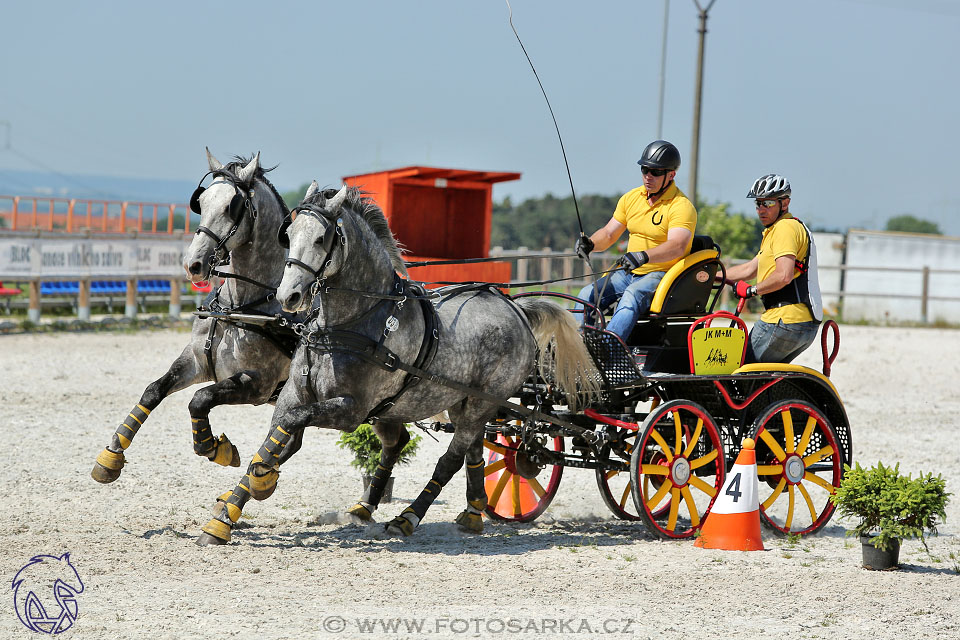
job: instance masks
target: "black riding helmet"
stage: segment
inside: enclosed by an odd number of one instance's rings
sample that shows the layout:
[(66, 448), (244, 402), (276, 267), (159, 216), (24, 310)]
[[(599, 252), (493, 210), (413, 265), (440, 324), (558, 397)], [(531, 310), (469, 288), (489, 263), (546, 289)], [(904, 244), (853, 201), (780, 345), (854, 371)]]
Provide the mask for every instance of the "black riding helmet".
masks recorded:
[(672, 143), (662, 140), (656, 140), (646, 146), (638, 163), (639, 165), (657, 169), (662, 169), (675, 171), (680, 167), (681, 161), (680, 153)]

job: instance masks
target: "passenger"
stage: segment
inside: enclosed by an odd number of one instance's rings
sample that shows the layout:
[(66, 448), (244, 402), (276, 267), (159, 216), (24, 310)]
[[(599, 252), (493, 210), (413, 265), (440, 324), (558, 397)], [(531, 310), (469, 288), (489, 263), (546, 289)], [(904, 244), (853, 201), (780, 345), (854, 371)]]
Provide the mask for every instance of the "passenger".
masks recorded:
[[(749, 262), (731, 267), (725, 272), (739, 298), (748, 298), (759, 295), (765, 310), (750, 332), (745, 362), (791, 362), (815, 340), (822, 317), (822, 305), (818, 281), (816, 249), (810, 229), (788, 212), (792, 187), (784, 177), (769, 173), (756, 180), (747, 197), (756, 200), (756, 210), (764, 229), (759, 254)], [(745, 281), (755, 278), (758, 284), (752, 285)]]
[[(621, 197), (613, 215), (607, 224), (589, 237), (582, 233), (575, 245), (576, 252), (585, 258), (593, 249), (604, 250), (615, 244), (626, 228), (630, 234), (626, 253), (618, 263), (631, 268), (615, 272), (582, 289), (578, 296), (604, 309), (620, 298), (607, 329), (626, 341), (639, 317), (648, 312), (658, 284), (669, 268), (690, 252), (697, 220), (696, 208), (673, 182), (681, 161), (679, 151), (669, 142), (658, 140), (646, 146), (638, 163), (641, 167), (643, 185), (628, 192)], [(591, 323), (590, 313), (584, 313), (584, 323)], [(594, 300), (595, 292), (602, 292), (599, 304)]]

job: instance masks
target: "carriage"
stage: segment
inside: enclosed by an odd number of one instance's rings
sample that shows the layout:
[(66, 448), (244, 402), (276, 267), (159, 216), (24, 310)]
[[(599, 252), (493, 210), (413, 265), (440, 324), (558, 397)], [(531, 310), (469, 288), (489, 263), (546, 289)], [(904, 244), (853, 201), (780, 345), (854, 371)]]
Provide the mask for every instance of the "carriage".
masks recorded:
[[(848, 418), (828, 372), (840, 346), (836, 323), (828, 320), (821, 336), (824, 372), (792, 364), (743, 364), (747, 331), (738, 315), (716, 310), (724, 275), (719, 248), (707, 237), (697, 236), (693, 252), (671, 268), (658, 287), (648, 317), (641, 318), (626, 342), (603, 328), (602, 313), (598, 326), (584, 326), (583, 339), (600, 375), (601, 396), (582, 411), (570, 410), (548, 374), (531, 376), (513, 400), (527, 411), (504, 410), (485, 427), (485, 483), (488, 499), (486, 514), (497, 521), (531, 522), (545, 511), (557, 492), (566, 467), (593, 469), (602, 499), (617, 518), (642, 521), (654, 535), (670, 540), (695, 536), (737, 456), (744, 437), (756, 440), (761, 522), (778, 535), (808, 535), (820, 530), (829, 520), (835, 508), (829, 498), (840, 483), (844, 466), (852, 460), (852, 442)], [(582, 302), (562, 294), (535, 292), (518, 295), (549, 295)], [(833, 353), (827, 354), (829, 331), (833, 330)]]

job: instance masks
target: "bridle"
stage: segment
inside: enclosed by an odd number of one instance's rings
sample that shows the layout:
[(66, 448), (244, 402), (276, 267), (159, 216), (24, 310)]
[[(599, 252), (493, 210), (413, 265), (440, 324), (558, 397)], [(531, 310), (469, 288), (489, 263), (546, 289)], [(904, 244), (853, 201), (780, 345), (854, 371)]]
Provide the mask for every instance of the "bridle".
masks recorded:
[(302, 204), (291, 212), (281, 225), (278, 234), (278, 240), (282, 246), (289, 249), (289, 240), (288, 229), (292, 222), (293, 213), (312, 217), (326, 224), (322, 245), (325, 255), (324, 263), (317, 269), (295, 258), (287, 257), (284, 265), (293, 265), (302, 269), (314, 277), (314, 282), (311, 286), (311, 294), (315, 297), (322, 287), (325, 279), (325, 271), (332, 261), (334, 244), (338, 236), (340, 246), (346, 246), (346, 237), (343, 231), (343, 218), (314, 204)]
[(226, 250), (226, 244), (236, 233), (243, 221), (245, 212), (249, 211), (255, 221), (257, 217), (257, 210), (253, 201), (254, 191), (252, 186), (248, 189), (231, 173), (223, 169), (208, 171), (201, 179), (190, 200), (190, 210), (198, 214), (202, 214), (199, 199), (206, 189), (202, 184), (206, 177), (212, 174), (216, 178), (221, 178), (232, 185), (235, 189), (235, 193), (228, 206), (226, 212), (233, 224), (229, 231), (222, 238), (206, 226), (201, 225), (197, 227), (196, 234), (205, 233), (217, 243), (211, 256), (211, 269), (230, 263), (230, 251)]

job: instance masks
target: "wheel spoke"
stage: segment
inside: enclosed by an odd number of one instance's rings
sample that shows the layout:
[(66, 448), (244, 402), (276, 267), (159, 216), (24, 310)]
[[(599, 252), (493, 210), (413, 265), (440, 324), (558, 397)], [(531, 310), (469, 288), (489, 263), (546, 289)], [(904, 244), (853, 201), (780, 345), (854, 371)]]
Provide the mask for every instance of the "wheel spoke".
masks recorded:
[(699, 468), (714, 461), (717, 457), (719, 452), (716, 448), (709, 453), (696, 459), (690, 461), (690, 466), (691, 470)]
[(691, 526), (695, 527), (699, 526), (700, 522), (699, 514), (691, 492), (688, 486), (680, 489), (681, 494), (682, 494), (690, 516)]
[(514, 515), (518, 517), (522, 515), (522, 511), (520, 501), (520, 480), (516, 475), (512, 475), (511, 480), (511, 488), (512, 490), (511, 495)]
[(828, 445), (818, 451), (803, 458), (805, 467), (809, 467), (814, 464), (820, 461), (824, 458), (830, 456), (835, 452), (832, 446)]
[(670, 490), (673, 486), (672, 480), (666, 479), (656, 493), (646, 502), (646, 507), (653, 512), (660, 501)]
[(817, 422), (814, 416), (810, 415), (807, 420), (800, 442), (796, 450), (802, 453), (805, 451), (813, 432), (813, 429)]
[(794, 431), (792, 417), (791, 413), (789, 409), (785, 409), (781, 414), (784, 427), (785, 443), (787, 453), (794, 453)]
[(485, 477), (497, 472), (505, 468), (506, 466), (506, 462), (503, 458), (486, 466), (484, 470), (484, 475)]
[(483, 444), (485, 448), (491, 451), (500, 455), (505, 456), (507, 452), (505, 447), (499, 444), (494, 443), (484, 440)]
[(831, 494), (835, 493), (835, 487), (830, 483), (824, 479), (810, 472), (806, 472), (804, 475), (804, 480), (811, 482), (820, 486)]
[(769, 431), (766, 429), (760, 433), (760, 438), (766, 443), (778, 460), (782, 461), (786, 458), (786, 454)]
[(671, 491), (671, 498), (670, 509), (666, 528), (670, 531), (674, 531), (676, 528), (677, 521), (680, 503), (680, 489), (674, 487)]
[(698, 418), (696, 426), (693, 434), (687, 447), (683, 452), (683, 456), (689, 458), (695, 446), (699, 439), (703, 426), (703, 418)]
[(717, 492), (717, 488), (708, 484), (697, 476), (691, 476), (689, 480), (689, 485), (698, 489), (712, 498), (716, 496)]
[(777, 475), (782, 474), (783, 470), (783, 465), (758, 465), (757, 468), (758, 476), (773, 475)]
[(644, 475), (660, 475), (664, 476), (669, 475), (669, 468), (665, 466), (656, 464), (641, 464), (641, 470)]
[(788, 487), (788, 511), (785, 523), (785, 528), (789, 531), (792, 527), (792, 522), (794, 514), (795, 500), (795, 488), (793, 484)]
[(682, 449), (682, 426), (679, 411), (673, 411), (673, 419), (675, 427), (675, 454), (679, 455)]
[(625, 509), (626, 507), (627, 500), (630, 495), (632, 488), (632, 482), (628, 482), (623, 492), (619, 502), (621, 509)]
[(528, 478), (527, 482), (531, 489), (536, 493), (538, 497), (542, 499), (546, 493), (546, 491), (538, 481), (536, 478)]
[(809, 510), (811, 519), (811, 523), (815, 523), (817, 519), (817, 514), (811, 498), (809, 494), (805, 488), (802, 484), (798, 484), (797, 488), (801, 494), (805, 501)]
[(769, 509), (772, 504), (776, 501), (783, 491), (783, 490), (786, 485), (786, 479), (781, 477), (780, 481), (776, 487), (773, 492), (761, 505), (765, 509), (763, 510)]
[(500, 477), (493, 491), (490, 496), (489, 501), (489, 505), (495, 505), (498, 503), (507, 483), (513, 475), (513, 474), (506, 470)]
[(661, 448), (668, 461), (666, 462), (672, 462), (674, 456), (670, 446), (666, 442), (663, 437), (655, 428), (650, 431), (652, 437)]

